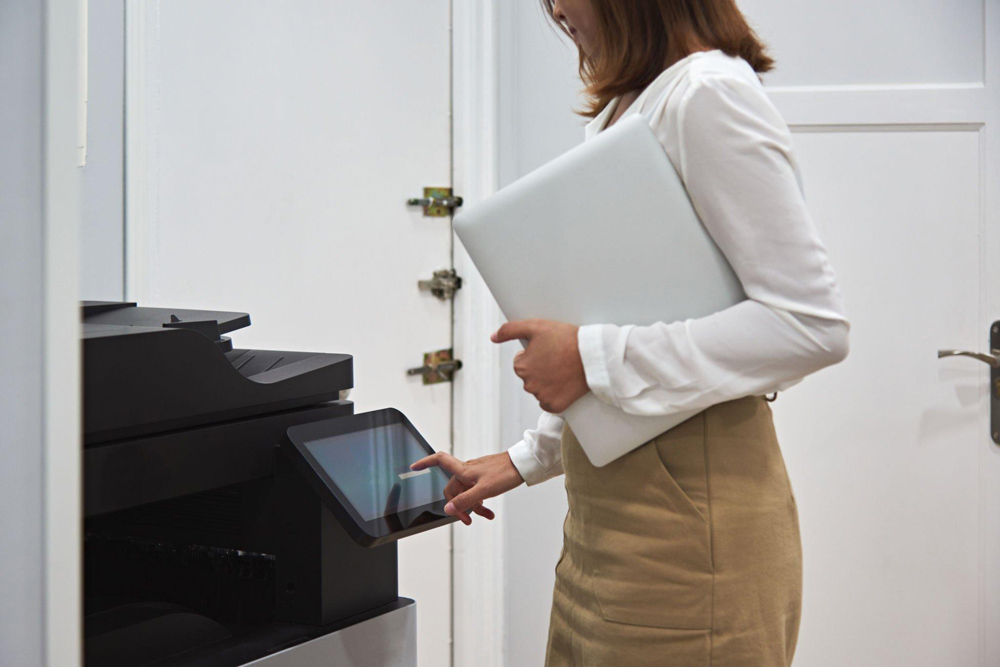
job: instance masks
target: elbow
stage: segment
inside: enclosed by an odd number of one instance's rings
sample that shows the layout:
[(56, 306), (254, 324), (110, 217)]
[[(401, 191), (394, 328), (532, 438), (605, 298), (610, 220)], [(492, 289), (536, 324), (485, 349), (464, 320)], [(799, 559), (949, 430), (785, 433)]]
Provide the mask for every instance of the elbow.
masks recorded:
[(826, 330), (819, 342), (820, 346), (817, 356), (820, 368), (832, 366), (842, 362), (847, 358), (850, 350), (850, 344), (849, 337), (850, 325), (847, 321), (837, 320)]

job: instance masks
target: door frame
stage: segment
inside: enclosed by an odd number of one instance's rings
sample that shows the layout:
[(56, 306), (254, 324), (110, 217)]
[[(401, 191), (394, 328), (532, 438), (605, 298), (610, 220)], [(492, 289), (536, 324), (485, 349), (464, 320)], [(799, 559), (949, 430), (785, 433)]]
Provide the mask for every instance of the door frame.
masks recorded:
[[(468, 207), (494, 193), (499, 187), (499, 47), (497, 14), (501, 4), (496, 0), (452, 1), (452, 49), (453, 187)], [(504, 320), (499, 308), (458, 238), (453, 236), (453, 265), (464, 282), (454, 301), (454, 350), (464, 367), (455, 376), (453, 388), (453, 454), (464, 460), (504, 451), (509, 444), (501, 442), (500, 349), (489, 338)], [(452, 526), (452, 590), (453, 638), (452, 665), (502, 666), (504, 662), (504, 578), (505, 542), (503, 498), (499, 496), (489, 503), (498, 516), (494, 521)]]
[[(1000, 174), (1000, 3), (984, 1), (984, 72), (983, 121), (993, 118), (989, 125), (980, 130), (981, 192), (982, 239), (980, 265), (985, 287), (980, 296), (982, 311), (989, 319), (1000, 319), (1000, 289), (991, 287), (1000, 285), (1000, 212), (1000, 189), (997, 185)], [(1000, 570), (995, 566), (1000, 560), (1000, 480), (1000, 448), (990, 440), (990, 402), (989, 372), (981, 368), (983, 378), (980, 459), (980, 608), (979, 620), (980, 665), (1000, 664), (1000, 635), (988, 630), (1000, 627)], [(987, 328), (983, 326), (983, 348), (988, 349)]]
[(155, 166), (155, 155), (149, 155), (151, 140), (147, 135), (147, 126), (158, 123), (158, 105), (146, 105), (148, 80), (157, 78), (159, 65), (157, 48), (152, 48), (136, 36), (147, 34), (148, 24), (156, 25), (159, 19), (160, 0), (151, 0), (147, 2), (126, 2), (124, 24), (125, 63), (124, 104), (124, 206), (124, 280), (123, 291), (125, 300), (140, 303), (148, 301), (148, 274), (149, 222), (145, 213), (156, 206), (158, 178), (150, 175), (150, 168)]

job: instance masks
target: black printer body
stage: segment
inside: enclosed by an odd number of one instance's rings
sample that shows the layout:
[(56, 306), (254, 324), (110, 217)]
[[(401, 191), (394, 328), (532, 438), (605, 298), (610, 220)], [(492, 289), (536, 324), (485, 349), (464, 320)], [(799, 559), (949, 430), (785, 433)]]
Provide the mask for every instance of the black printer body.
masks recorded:
[[(226, 334), (250, 324), (248, 314), (137, 307), (133, 304), (88, 302), (83, 305), (85, 663), (90, 667), (141, 665), (239, 665), (255, 661), (277, 665), (310, 664), (317, 640), (358, 624), (391, 617), (393, 632), (413, 633), (413, 601), (398, 597), (396, 543), (366, 549), (355, 542), (277, 446), (290, 427), (354, 414), (353, 404), (340, 396), (353, 386), (353, 361), (350, 355), (235, 349)], [(370, 646), (371, 664), (413, 664)]]

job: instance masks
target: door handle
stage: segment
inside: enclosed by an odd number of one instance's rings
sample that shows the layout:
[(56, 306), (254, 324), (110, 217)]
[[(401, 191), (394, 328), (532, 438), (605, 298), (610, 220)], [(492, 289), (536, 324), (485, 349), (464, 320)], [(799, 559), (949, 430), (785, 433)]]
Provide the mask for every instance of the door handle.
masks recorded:
[(1000, 446), (1000, 321), (995, 321), (991, 326), (989, 336), (989, 347), (990, 353), (983, 353), (959, 350), (938, 350), (937, 354), (938, 358), (961, 356), (969, 357), (990, 365), (990, 409), (991, 413), (990, 424), (991, 437), (994, 442)]
[(966, 351), (952, 350), (938, 350), (938, 358), (950, 356), (968, 356), (984, 362), (988, 364), (993, 368), (1000, 368), (1000, 357), (996, 356), (1000, 354), (1000, 350), (992, 349), (990, 354), (978, 353)]

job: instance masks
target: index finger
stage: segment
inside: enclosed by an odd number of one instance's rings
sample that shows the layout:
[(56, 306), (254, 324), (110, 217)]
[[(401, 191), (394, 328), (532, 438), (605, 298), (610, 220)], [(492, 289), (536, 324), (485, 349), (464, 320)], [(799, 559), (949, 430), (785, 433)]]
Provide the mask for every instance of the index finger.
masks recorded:
[(464, 463), (446, 452), (436, 452), (411, 464), (410, 469), (414, 471), (419, 471), (427, 468), (436, 466), (441, 468), (450, 474), (453, 475), (460, 471)]

